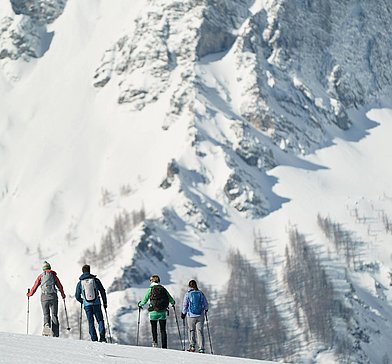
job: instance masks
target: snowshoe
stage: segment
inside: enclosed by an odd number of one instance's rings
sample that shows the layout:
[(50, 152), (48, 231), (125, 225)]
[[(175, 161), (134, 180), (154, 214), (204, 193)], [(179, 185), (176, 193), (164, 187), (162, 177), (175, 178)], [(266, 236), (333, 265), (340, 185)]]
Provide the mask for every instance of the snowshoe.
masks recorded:
[(46, 324), (43, 328), (42, 335), (45, 336), (53, 336), (53, 333), (51, 328), (47, 325)]

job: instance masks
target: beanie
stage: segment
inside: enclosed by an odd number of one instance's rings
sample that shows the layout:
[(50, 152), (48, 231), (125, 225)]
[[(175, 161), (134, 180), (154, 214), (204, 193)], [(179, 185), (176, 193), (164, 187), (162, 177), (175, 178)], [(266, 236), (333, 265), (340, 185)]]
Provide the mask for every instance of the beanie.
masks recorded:
[(42, 268), (44, 270), (49, 270), (51, 269), (51, 265), (46, 261), (44, 261)]

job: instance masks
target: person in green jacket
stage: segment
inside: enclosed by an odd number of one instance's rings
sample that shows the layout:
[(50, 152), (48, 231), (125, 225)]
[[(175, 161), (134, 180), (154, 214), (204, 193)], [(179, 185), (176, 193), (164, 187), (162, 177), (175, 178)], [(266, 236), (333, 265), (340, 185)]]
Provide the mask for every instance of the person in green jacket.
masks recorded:
[(161, 335), (162, 348), (167, 348), (167, 343), (166, 320), (169, 303), (173, 306), (175, 305), (175, 301), (169, 293), (160, 283), (160, 277), (157, 275), (152, 275), (150, 278), (150, 285), (143, 299), (137, 303), (140, 310), (150, 299), (150, 303), (148, 309), (152, 332), (152, 340), (153, 338), (152, 347), (158, 347), (157, 331), (158, 323), (159, 323)]

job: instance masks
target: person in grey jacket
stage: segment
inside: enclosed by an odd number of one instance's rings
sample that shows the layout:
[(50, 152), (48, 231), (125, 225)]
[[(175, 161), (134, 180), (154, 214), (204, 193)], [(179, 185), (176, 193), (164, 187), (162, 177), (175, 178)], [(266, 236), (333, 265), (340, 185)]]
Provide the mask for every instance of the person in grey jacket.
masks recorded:
[(51, 266), (46, 260), (42, 267), (43, 272), (38, 276), (32, 288), (28, 291), (27, 296), (30, 297), (34, 295), (39, 286), (41, 286), (41, 303), (43, 312), (44, 322), (43, 335), (58, 337), (59, 333), (58, 306), (58, 299), (56, 287), (60, 292), (63, 299), (66, 298), (63, 287), (55, 271), (51, 270)]
[(197, 282), (194, 280), (190, 280), (188, 286), (189, 288), (184, 296), (183, 303), (183, 307), (181, 317), (184, 321), (185, 317), (187, 320), (189, 331), (189, 343), (190, 345), (188, 351), (195, 352), (196, 342), (196, 336), (197, 340), (198, 349), (199, 353), (205, 353), (204, 323), (205, 314), (204, 313), (208, 311), (208, 302), (203, 292), (198, 289)]
[(92, 341), (99, 341), (95, 327), (94, 318), (97, 319), (100, 338), (99, 339), (100, 342), (106, 342), (105, 331), (105, 327), (101, 304), (100, 295), (102, 299), (104, 308), (107, 309), (107, 299), (106, 292), (100, 280), (90, 273), (90, 266), (86, 264), (82, 268), (83, 274), (79, 277), (79, 281), (76, 287), (75, 298), (83, 305), (89, 325), (89, 333)]

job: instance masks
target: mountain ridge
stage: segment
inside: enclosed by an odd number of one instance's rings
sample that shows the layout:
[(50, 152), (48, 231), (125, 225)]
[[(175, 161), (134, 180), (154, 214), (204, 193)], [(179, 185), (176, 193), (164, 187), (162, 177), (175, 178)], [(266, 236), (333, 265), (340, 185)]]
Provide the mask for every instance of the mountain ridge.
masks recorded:
[[(270, 231), (258, 232), (268, 219), (289, 208), (292, 199), (279, 191), (280, 179), (274, 174), (285, 166), (319, 174), (329, 169), (322, 162), (312, 161), (319, 151), (333, 147), (337, 139), (361, 142), (376, 125), (364, 117), (370, 106), (388, 104), (391, 74), (388, 49), (390, 21), (386, 15), (390, 10), (386, 2), (371, 6), (364, 1), (352, 1), (342, 4), (337, 1), (296, 2), (282, 1), (135, 1), (135, 11), (122, 1), (112, 8), (103, 3), (44, 0), (33, 0), (29, 9), (22, 2), (14, 0), (0, 9), (0, 61), (2, 80), (0, 88), (7, 109), (0, 122), (1, 159), (4, 163), (0, 171), (0, 211), (2, 243), (15, 242), (15, 251), (10, 253), (10, 263), (19, 257), (27, 268), (17, 277), (6, 276), (2, 285), (30, 280), (43, 258), (61, 262), (67, 258), (71, 272), (78, 272), (83, 261), (91, 261), (105, 281), (113, 307), (112, 317), (119, 342), (128, 343), (134, 339), (128, 332), (136, 312), (134, 307), (150, 274), (158, 272), (180, 298), (183, 283), (196, 275), (209, 292), (219, 291), (216, 302), (222, 297), (232, 271), (246, 263), (242, 259), (250, 259), (259, 269), (258, 287), (272, 275), (286, 298), (295, 305), (282, 272), (285, 265), (283, 244), (263, 243), (262, 253), (273, 260), (275, 268), (268, 267), (255, 257), (254, 243)], [(262, 349), (244, 347), (244, 352), (232, 353), (244, 356), (260, 355), (264, 358), (299, 360), (334, 345), (334, 340), (321, 344), (292, 319), (280, 336), (269, 329), (276, 342)], [(276, 317), (288, 314), (283, 306), (275, 310), (268, 297), (279, 295), (267, 284), (260, 292)], [(363, 322), (355, 323), (343, 322), (353, 338)], [(297, 211), (281, 225), (291, 231), (291, 220), (301, 219)], [(297, 319), (305, 325), (310, 319), (303, 307)], [(76, 278), (66, 275), (66, 283), (71, 288)], [(362, 359), (369, 355), (356, 348)], [(320, 264), (328, 266), (321, 252)], [(283, 336), (289, 338), (286, 347), (281, 341)], [(236, 248), (243, 257), (235, 255)]]

